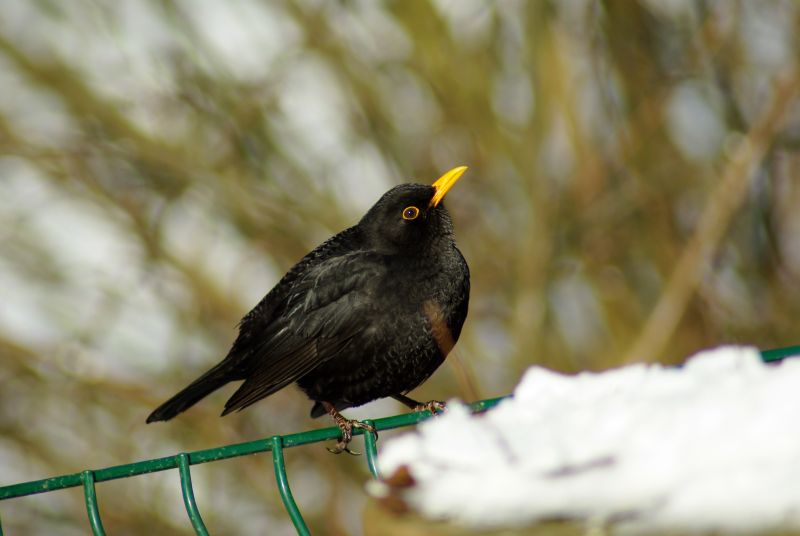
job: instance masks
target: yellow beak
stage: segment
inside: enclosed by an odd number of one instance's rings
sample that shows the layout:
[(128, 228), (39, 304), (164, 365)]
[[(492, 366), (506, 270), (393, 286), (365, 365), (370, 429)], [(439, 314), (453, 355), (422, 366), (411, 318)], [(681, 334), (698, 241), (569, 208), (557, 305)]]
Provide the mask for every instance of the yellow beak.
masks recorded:
[(446, 194), (464, 173), (469, 168), (466, 166), (459, 166), (448, 171), (435, 181), (432, 186), (435, 188), (435, 192), (429, 204), (429, 208), (435, 207), (439, 204)]

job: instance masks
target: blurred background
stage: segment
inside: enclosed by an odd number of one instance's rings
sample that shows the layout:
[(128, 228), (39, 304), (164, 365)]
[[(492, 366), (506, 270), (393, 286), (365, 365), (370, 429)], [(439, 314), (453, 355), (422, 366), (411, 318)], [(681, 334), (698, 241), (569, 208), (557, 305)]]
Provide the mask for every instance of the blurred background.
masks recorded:
[[(603, 369), (634, 359), (677, 363), (698, 349), (733, 341), (766, 348), (800, 343), (800, 105), (792, 95), (800, 56), (800, 4), (794, 1), (385, 1), (6, 1), (0, 5), (0, 484), (12, 483), (328, 425), (308, 418), (310, 402), (292, 387), (241, 413), (218, 419), (232, 385), (167, 424), (144, 425), (148, 412), (224, 356), (236, 333), (236, 323), (302, 255), (332, 234), (354, 223), (387, 188), (402, 182), (432, 182), (442, 172), (462, 163), (471, 169), (446, 198), (473, 280), (470, 313), (454, 357), (412, 395), (419, 399), (492, 397), (510, 393), (524, 369), (535, 364), (570, 372)], [(275, 489), (269, 457), (259, 455), (194, 467), (195, 492), (206, 522), (214, 534), (293, 533)], [(315, 534), (363, 535), (364, 482), (369, 478), (363, 458), (335, 457), (318, 444), (286, 452), (294, 494)], [(190, 534), (175, 471), (99, 484), (100, 508), (109, 534)], [(0, 502), (7, 535), (86, 534), (88, 527), (80, 488)], [(405, 411), (385, 400), (348, 413), (362, 419)]]

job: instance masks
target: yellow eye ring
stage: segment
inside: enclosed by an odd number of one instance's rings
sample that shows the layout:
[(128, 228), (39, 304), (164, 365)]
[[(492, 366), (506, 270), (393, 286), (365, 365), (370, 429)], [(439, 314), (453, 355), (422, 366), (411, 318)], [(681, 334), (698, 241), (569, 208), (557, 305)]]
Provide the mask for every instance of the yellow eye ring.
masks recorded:
[(402, 210), (402, 218), (405, 220), (415, 220), (419, 216), (420, 210), (415, 206), (409, 206)]

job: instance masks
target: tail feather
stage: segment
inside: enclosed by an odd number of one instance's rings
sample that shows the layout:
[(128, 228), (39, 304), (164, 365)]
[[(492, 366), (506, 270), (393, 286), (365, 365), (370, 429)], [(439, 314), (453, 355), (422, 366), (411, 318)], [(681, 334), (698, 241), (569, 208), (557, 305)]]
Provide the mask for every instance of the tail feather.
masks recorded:
[(186, 410), (203, 398), (232, 380), (227, 371), (218, 366), (213, 368), (161, 405), (150, 414), (145, 422), (149, 423), (159, 421), (167, 421)]

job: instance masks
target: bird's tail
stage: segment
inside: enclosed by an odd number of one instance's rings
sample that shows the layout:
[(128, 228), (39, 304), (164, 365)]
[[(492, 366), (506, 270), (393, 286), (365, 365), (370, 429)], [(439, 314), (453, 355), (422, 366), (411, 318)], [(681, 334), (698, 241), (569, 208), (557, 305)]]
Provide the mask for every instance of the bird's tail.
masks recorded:
[(154, 410), (148, 417), (146, 422), (167, 421), (189, 408), (212, 392), (233, 380), (224, 361), (208, 371), (185, 388)]

